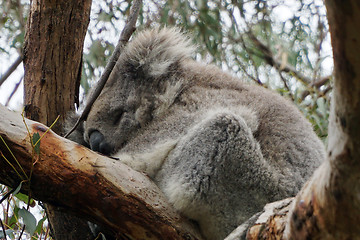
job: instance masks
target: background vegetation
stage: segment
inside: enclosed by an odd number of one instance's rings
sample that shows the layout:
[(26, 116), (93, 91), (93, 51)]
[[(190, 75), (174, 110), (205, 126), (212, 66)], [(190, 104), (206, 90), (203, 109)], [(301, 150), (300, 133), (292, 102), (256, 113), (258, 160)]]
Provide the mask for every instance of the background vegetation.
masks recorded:
[[(237, 1), (229, 0), (208, 1), (202, 0), (193, 1), (172, 0), (168, 1), (145, 1), (138, 23), (140, 29), (159, 25), (178, 26), (192, 36), (198, 49), (194, 56), (197, 60), (215, 64), (243, 80), (270, 88), (291, 99), (312, 123), (317, 134), (326, 142), (331, 91), (332, 57), (325, 8), (322, 1), (298, 0), (270, 0), (266, 1), (244, 0)], [(89, 89), (99, 78), (108, 58), (112, 52), (130, 9), (130, 1), (110, 0), (93, 0), (91, 19), (85, 43), (81, 88), (82, 100)], [(22, 49), (29, 2), (18, 0), (0, 0), (0, 97), (1, 103), (21, 110), (22, 82), (23, 75), (21, 64)], [(13, 229), (15, 234), (19, 234), (26, 219), (19, 214), (19, 210), (23, 207), (30, 209), (36, 215), (38, 228), (34, 235), (34, 239), (45, 239), (49, 238), (45, 224), (43, 229), (43, 214), (37, 203), (31, 203), (26, 199), (16, 196), (6, 197), (1, 203), (0, 219), (5, 228)], [(10, 190), (6, 187), (0, 186), (0, 199)], [(24, 233), (23, 238), (30, 238), (29, 233)]]

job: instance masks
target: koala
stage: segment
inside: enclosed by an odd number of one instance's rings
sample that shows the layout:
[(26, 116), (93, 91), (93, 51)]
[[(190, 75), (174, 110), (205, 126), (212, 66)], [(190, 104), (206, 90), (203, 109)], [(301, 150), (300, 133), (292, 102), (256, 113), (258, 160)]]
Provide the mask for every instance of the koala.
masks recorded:
[(260, 86), (247, 84), (214, 66), (197, 62), (190, 57), (195, 50), (190, 39), (177, 29), (171, 28), (156, 28), (141, 32), (125, 47), (100, 95), (93, 105), (81, 132), (73, 134), (72, 138), (96, 151), (116, 158), (134, 169), (145, 173), (157, 184), (177, 211), (197, 223), (204, 237), (210, 240), (224, 239), (230, 232), (257, 212), (267, 203), (295, 195), (325, 157), (325, 151), (322, 143), (313, 131), (311, 125), (291, 102), (271, 91)]

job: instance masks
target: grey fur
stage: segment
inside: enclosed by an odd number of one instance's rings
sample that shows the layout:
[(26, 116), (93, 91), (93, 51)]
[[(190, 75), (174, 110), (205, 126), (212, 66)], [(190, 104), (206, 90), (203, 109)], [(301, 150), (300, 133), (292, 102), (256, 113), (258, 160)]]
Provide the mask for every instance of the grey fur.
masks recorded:
[(145, 172), (155, 181), (177, 210), (186, 216), (198, 222), (202, 232), (207, 239), (222, 239), (239, 225), (261, 209), (266, 203), (295, 195), (325, 157), (325, 151), (323, 145), (313, 131), (312, 127), (293, 104), (275, 93), (261, 87), (244, 83), (214, 66), (201, 64), (191, 59), (190, 55), (194, 50), (188, 38), (175, 29), (164, 28), (144, 31), (138, 34), (128, 45), (119, 59), (99, 98), (94, 104), (84, 125), (84, 138), (88, 144), (90, 136), (95, 130), (101, 133), (94, 144), (111, 146), (112, 155), (137, 170)]

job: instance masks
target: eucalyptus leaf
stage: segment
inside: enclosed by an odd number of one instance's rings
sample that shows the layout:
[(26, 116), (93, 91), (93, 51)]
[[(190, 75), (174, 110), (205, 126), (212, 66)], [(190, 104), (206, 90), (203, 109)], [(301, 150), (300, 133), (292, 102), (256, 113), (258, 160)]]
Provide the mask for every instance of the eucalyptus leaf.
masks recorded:
[[(9, 238), (14, 239), (14, 234), (13, 236), (14, 230), (10, 229), (6, 229), (8, 230), (5, 230), (6, 236), (11, 237)], [(5, 238), (3, 230), (1, 228), (0, 233), (0, 239), (1, 239)]]
[(18, 193), (20, 192), (18, 191), (20, 191), (22, 186), (22, 182), (20, 182), (20, 183), (12, 194), (15, 195)]
[(41, 154), (40, 153), (40, 140), (38, 143), (38, 141), (40, 138), (40, 134), (38, 133), (34, 133), (32, 137), (32, 142), (34, 146), (34, 150), (37, 155)]
[(23, 208), (19, 210), (19, 217), (21, 217), (25, 226), (25, 231), (29, 233), (31, 237), (33, 235), (36, 229), (37, 223), (36, 219), (33, 214), (24, 208)]
[(39, 234), (42, 232), (43, 224), (44, 222), (47, 218), (45, 215), (38, 223), (36, 227), (36, 228), (35, 232)]
[(34, 206), (35, 202), (33, 199), (32, 200), (31, 198), (29, 202), (29, 197), (26, 194), (18, 193), (14, 195), (15, 197), (26, 204), (28, 204), (28, 202), (30, 206)]
[(8, 225), (11, 226), (15, 225), (18, 221), (19, 217), (18, 213), (20, 209), (17, 203), (15, 206), (14, 204), (14, 207), (11, 217), (9, 218)]

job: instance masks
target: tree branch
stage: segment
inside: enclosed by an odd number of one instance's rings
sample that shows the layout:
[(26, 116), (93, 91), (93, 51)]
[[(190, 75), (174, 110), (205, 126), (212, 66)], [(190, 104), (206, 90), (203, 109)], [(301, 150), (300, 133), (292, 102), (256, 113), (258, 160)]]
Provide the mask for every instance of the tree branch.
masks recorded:
[(292, 73), (294, 76), (305, 84), (311, 84), (312, 80), (299, 72), (293, 67), (291, 65), (287, 64), (283, 66), (274, 56), (270, 48), (263, 43), (250, 31), (249, 30), (247, 34), (254, 44), (261, 52), (263, 55), (264, 60), (269, 64), (269, 65), (274, 67), (280, 71), (288, 73)]
[[(0, 105), (0, 135), (5, 141), (20, 164), (17, 166), (14, 159), (3, 142), (0, 140), (0, 151), (5, 156), (0, 158), (0, 182), (11, 187), (16, 187), (20, 181), (24, 181), (22, 191), (28, 194), (31, 190), (31, 195), (36, 199), (61, 207), (68, 211), (76, 213), (106, 227), (116, 235), (122, 234), (133, 239), (141, 239), (145, 236), (152, 239), (201, 239), (200, 235), (191, 224), (174, 211), (156, 185), (144, 175), (131, 169), (120, 162), (98, 154), (86, 148), (57, 135), (50, 130), (40, 141), (40, 153), (37, 157), (32, 148), (28, 132), (19, 113), (9, 111), (4, 106)], [(25, 121), (29, 129), (31, 137), (36, 131), (42, 136), (48, 128), (43, 125), (27, 119)], [(5, 159), (5, 158), (13, 164), (18, 172), (23, 172), (17, 167), (20, 165), (28, 176), (33, 167), (30, 190), (25, 174), (18, 175)]]
[(18, 89), (18, 88), (23, 80), (23, 75), (21, 78), (16, 84), (13, 90), (9, 96), (5, 104), (5, 106), (9, 106), (8, 105), (14, 95)]
[(4, 74), (1, 76), (0, 81), (0, 86), (4, 83), (9, 76), (13, 73), (20, 64), (22, 61), (22, 56), (20, 55)]

